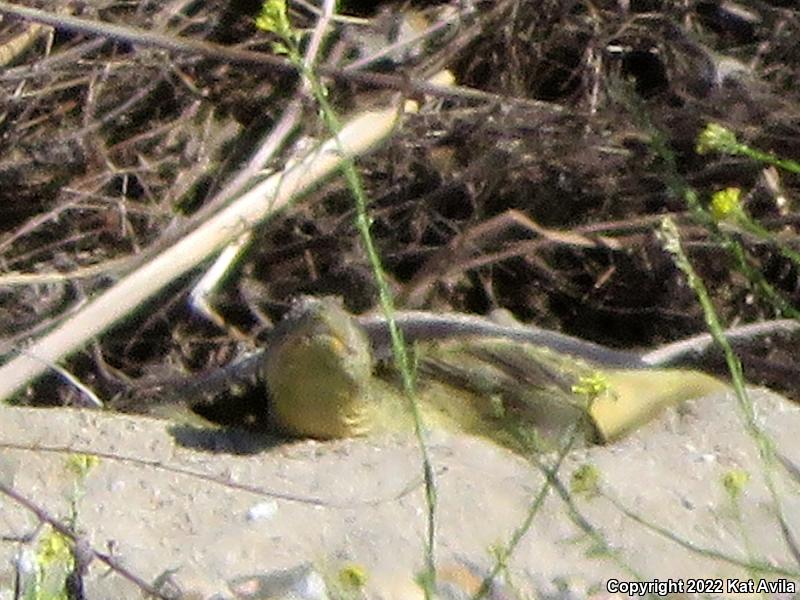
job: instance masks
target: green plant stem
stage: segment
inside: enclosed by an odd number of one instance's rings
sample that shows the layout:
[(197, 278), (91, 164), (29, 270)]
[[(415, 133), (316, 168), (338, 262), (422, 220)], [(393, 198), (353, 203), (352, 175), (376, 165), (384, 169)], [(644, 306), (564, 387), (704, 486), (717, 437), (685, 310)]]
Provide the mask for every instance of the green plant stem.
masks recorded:
[(642, 581), (643, 576), (625, 562), (618, 551), (614, 550), (599, 530), (579, 511), (574, 499), (565, 485), (558, 477), (556, 472), (552, 468), (542, 470), (556, 492), (560, 496), (566, 507), (571, 520), (578, 527), (594, 542), (594, 553), (604, 556), (609, 558), (629, 576), (635, 580)]
[[(382, 311), (386, 318), (392, 344), (392, 350), (396, 368), (401, 375), (404, 393), (408, 400), (414, 423), (415, 433), (422, 457), (427, 513), (426, 563), (428, 585), (424, 585), (426, 600), (432, 596), (431, 588), (435, 587), (435, 544), (437, 495), (436, 490), (435, 474), (424, 437), (424, 424), (415, 391), (415, 384), (408, 349), (396, 321), (394, 303), (379, 253), (372, 238), (366, 197), (359, 177), (352, 160), (347, 159), (343, 163), (343, 172), (356, 201), (356, 225), (358, 229), (379, 290), (379, 299)], [(329, 127), (336, 127), (328, 102), (323, 99), (321, 103)], [(338, 132), (338, 128), (331, 131)]]
[(606, 492), (601, 490), (602, 497), (612, 503), (614, 507), (627, 517), (640, 525), (694, 553), (706, 557), (722, 561), (745, 569), (754, 572), (796, 578), (800, 577), (800, 571), (759, 561), (749, 561), (729, 555), (713, 549), (701, 547), (694, 543), (679, 536), (667, 529), (649, 521), (631, 510), (621, 503), (618, 499)]
[[(791, 305), (766, 279), (760, 269), (752, 265), (742, 245), (731, 235), (721, 230), (717, 223), (700, 202), (695, 191), (687, 186), (681, 180), (677, 179), (678, 188), (673, 188), (676, 193), (681, 193), (694, 217), (727, 252), (735, 258), (739, 269), (750, 283), (760, 290), (764, 295), (784, 316), (800, 319), (800, 312)], [(670, 153), (667, 163), (674, 169), (674, 158)]]
[[(774, 483), (773, 470), (776, 460), (776, 452), (770, 439), (761, 429), (756, 421), (752, 403), (746, 392), (741, 364), (724, 334), (705, 285), (696, 273), (681, 246), (677, 227), (671, 219), (667, 218), (662, 221), (662, 234), (666, 240), (666, 248), (671, 253), (676, 264), (685, 274), (702, 307), (708, 329), (715, 342), (723, 351), (733, 382), (734, 389), (746, 429), (758, 448), (760, 458), (764, 467), (762, 475), (776, 509), (777, 515), (786, 543), (796, 559), (800, 563), (800, 551), (789, 528), (782, 505)], [(679, 174), (674, 154), (661, 131), (652, 124), (646, 111), (631, 91), (617, 95), (639, 123), (649, 134), (651, 147), (664, 163), (664, 174), (668, 189), (675, 195), (685, 200), (695, 219), (708, 230), (713, 239), (719, 242), (736, 260), (740, 269), (782, 312), (796, 317), (798, 313), (765, 279), (758, 269), (751, 267), (743, 247), (731, 236), (722, 232), (713, 218), (700, 202), (696, 193)], [(745, 146), (734, 142), (736, 152), (751, 151)], [(775, 158), (768, 155), (748, 153), (753, 158)]]
[(746, 215), (742, 215), (737, 221), (746, 231), (761, 240), (774, 243), (783, 256), (793, 262), (796, 266), (800, 266), (800, 254), (784, 244), (778, 243), (773, 234), (752, 219)]
[(737, 155), (741, 155), (763, 163), (778, 167), (789, 172), (796, 174), (800, 174), (800, 163), (787, 159), (782, 159), (770, 153), (759, 150), (743, 144), (738, 143), (728, 154)]
[[(481, 582), (481, 586), (471, 600), (480, 600), (489, 594), (492, 584), (532, 525), (535, 517), (541, 508), (552, 486), (550, 479), (546, 477), (545, 481), (530, 506), (523, 521), (514, 531), (509, 541), (504, 548), (498, 549), (493, 567)], [(562, 445), (553, 466), (549, 468), (556, 476), (563, 462), (563, 461), (578, 439), (579, 428), (576, 424), (567, 435), (567, 443)], [(541, 470), (547, 469), (546, 465), (539, 465)]]
[[(752, 285), (762, 292), (784, 316), (800, 319), (800, 313), (785, 300), (765, 278), (759, 269), (752, 266), (741, 244), (729, 234), (721, 231), (716, 221), (700, 201), (695, 191), (688, 186), (678, 171), (675, 157), (664, 134), (651, 122), (645, 108), (637, 99), (634, 92), (621, 86), (615, 90), (615, 99), (622, 103), (646, 132), (649, 137), (652, 150), (663, 161), (663, 173), (668, 190), (677, 198), (683, 198), (691, 212), (692, 217), (709, 232), (710, 236), (735, 258), (738, 268)], [(735, 142), (734, 146), (746, 148), (743, 144)], [(725, 150), (730, 153), (730, 146)]]
[[(340, 145), (343, 156), (342, 171), (356, 202), (356, 222), (379, 292), (379, 302), (387, 321), (396, 368), (401, 375), (404, 393), (408, 400), (414, 423), (415, 433), (419, 446), (422, 460), (427, 510), (427, 531), (425, 549), (426, 572), (422, 578), (422, 585), (426, 600), (432, 600), (434, 594), (436, 575), (435, 562), (436, 514), (437, 498), (435, 474), (424, 437), (424, 425), (416, 396), (413, 371), (408, 350), (395, 318), (394, 302), (381, 259), (370, 232), (371, 221), (368, 210), (368, 201), (359, 175), (352, 159), (346, 155)], [(321, 114), (326, 126), (338, 141), (341, 125), (335, 111), (327, 99), (327, 93), (316, 74), (304, 64), (293, 35), (284, 35), (283, 39), (287, 46), (290, 60), (300, 68), (320, 106)]]
[(677, 227), (672, 219), (667, 217), (662, 222), (662, 234), (666, 240), (666, 248), (672, 254), (677, 266), (686, 274), (688, 283), (695, 293), (702, 307), (708, 329), (717, 344), (723, 351), (727, 365), (732, 377), (733, 386), (739, 407), (746, 429), (758, 448), (760, 458), (764, 468), (762, 474), (766, 485), (774, 504), (787, 544), (798, 560), (798, 546), (788, 527), (784, 509), (774, 481), (774, 469), (777, 461), (775, 449), (771, 440), (758, 424), (752, 402), (745, 388), (741, 363), (725, 336), (708, 292), (702, 280), (695, 271), (682, 248)]

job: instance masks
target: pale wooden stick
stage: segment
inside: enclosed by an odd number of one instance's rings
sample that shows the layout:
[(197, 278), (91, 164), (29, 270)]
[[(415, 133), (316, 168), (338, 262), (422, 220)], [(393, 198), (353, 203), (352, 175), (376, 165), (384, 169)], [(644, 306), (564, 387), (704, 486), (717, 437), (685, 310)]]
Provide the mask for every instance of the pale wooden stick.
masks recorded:
[(36, 42), (41, 32), (45, 31), (45, 27), (38, 23), (32, 23), (27, 25), (24, 31), (18, 34), (0, 46), (0, 66), (6, 66), (14, 61)]
[[(334, 173), (342, 163), (339, 146), (348, 157), (363, 154), (391, 133), (401, 113), (396, 107), (361, 113), (345, 125), (336, 139), (329, 139), (304, 159), (283, 172), (273, 175), (249, 190), (230, 206), (224, 209), (149, 262), (121, 280), (41, 339), (0, 368), (0, 402), (6, 399), (46, 371), (48, 364), (53, 364), (75, 351), (122, 319), (177, 278), (194, 268), (257, 224), (284, 208), (291, 202)], [(417, 111), (416, 102), (406, 102), (405, 112)], [(452, 77), (447, 73), (435, 77)]]

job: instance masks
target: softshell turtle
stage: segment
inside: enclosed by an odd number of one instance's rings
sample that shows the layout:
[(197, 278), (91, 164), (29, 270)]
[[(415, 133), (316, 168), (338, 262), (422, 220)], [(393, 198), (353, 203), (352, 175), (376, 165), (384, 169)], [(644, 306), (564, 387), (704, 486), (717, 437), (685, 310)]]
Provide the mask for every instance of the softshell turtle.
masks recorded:
[[(426, 335), (411, 344), (416, 383), (415, 393), (425, 424), (482, 436), (515, 450), (529, 449), (531, 443), (557, 439), (577, 424), (584, 440), (603, 443), (614, 441), (659, 414), (667, 406), (726, 389), (725, 384), (710, 375), (688, 369), (650, 368), (636, 362), (635, 356), (608, 350), (608, 361), (603, 361), (603, 348), (587, 343), (570, 348), (558, 344), (542, 345), (522, 336), (502, 335), (509, 327), (488, 325), (482, 333), (459, 332), (455, 335)], [(413, 421), (393, 361), (376, 355), (377, 321), (358, 320), (331, 298), (306, 300), (262, 356), (260, 374), (269, 392), (271, 421), (283, 432), (293, 436), (326, 439), (369, 435), (413, 428)], [(555, 334), (557, 341), (575, 340)]]

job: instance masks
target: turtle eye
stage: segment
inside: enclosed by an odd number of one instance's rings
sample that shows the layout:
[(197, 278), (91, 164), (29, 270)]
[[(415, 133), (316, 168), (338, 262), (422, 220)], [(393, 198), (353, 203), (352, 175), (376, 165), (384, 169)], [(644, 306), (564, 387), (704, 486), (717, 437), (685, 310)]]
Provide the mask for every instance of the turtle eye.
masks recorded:
[(331, 336), (330, 340), (330, 344), (331, 348), (336, 354), (341, 355), (349, 352), (349, 348), (346, 345), (340, 338)]

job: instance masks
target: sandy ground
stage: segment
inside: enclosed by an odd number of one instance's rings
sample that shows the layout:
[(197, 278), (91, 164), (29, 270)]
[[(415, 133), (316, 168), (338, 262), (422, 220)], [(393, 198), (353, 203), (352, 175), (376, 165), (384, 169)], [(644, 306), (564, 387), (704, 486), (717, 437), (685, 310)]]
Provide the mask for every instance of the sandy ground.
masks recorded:
[[(323, 570), (347, 564), (361, 565), (367, 574), (371, 597), (415, 598), (411, 577), (421, 567), (425, 529), (425, 506), (418, 451), (411, 439), (351, 440), (330, 443), (302, 442), (279, 445), (248, 435), (177, 429), (160, 420), (72, 410), (43, 410), (2, 407), (0, 411), (0, 454), (7, 482), (11, 471), (15, 488), (61, 519), (67, 515), (75, 477), (65, 468), (66, 448), (105, 455), (88, 477), (78, 507), (78, 526), (95, 548), (112, 551), (130, 569), (150, 582), (167, 569), (177, 569), (175, 580), (209, 598), (216, 591), (231, 596), (225, 581), (314, 561)], [(744, 431), (734, 397), (726, 395), (696, 400), (613, 446), (575, 450), (560, 471), (564, 482), (578, 466), (590, 461), (600, 471), (604, 489), (631, 510), (699, 548), (717, 551), (741, 560), (756, 559), (800, 573), (777, 522), (754, 443)], [(561, 498), (551, 492), (508, 564), (511, 584), (540, 596), (608, 598), (605, 585), (612, 578), (629, 581), (634, 570), (642, 580), (720, 579), (726, 588), (730, 577), (746, 581), (756, 575), (740, 566), (690, 550), (626, 517), (606, 497), (576, 498), (579, 513), (607, 539), (617, 557), (592, 551), (597, 548), (569, 515)], [(433, 433), (430, 441), (439, 487), (437, 555), (442, 563), (465, 558), (484, 567), (492, 564), (491, 549), (504, 545), (522, 522), (544, 479), (540, 472), (520, 458), (479, 439)], [(800, 409), (773, 394), (753, 390), (758, 417), (785, 456), (800, 466)], [(141, 597), (131, 584), (94, 562), (87, 578), (87, 597), (93, 599)], [(800, 486), (779, 466), (774, 470), (777, 490), (791, 528), (800, 536)], [(28, 532), (37, 522), (34, 516), (5, 498), (0, 498), (0, 535)], [(742, 518), (738, 521), (720, 479), (734, 467), (752, 474), (740, 502)], [(18, 543), (2, 542), (0, 550), (0, 599), (11, 598), (14, 558), (21, 549)], [(261, 493), (224, 486), (225, 480), (256, 487)], [(763, 574), (770, 581), (793, 581), (777, 574)]]

